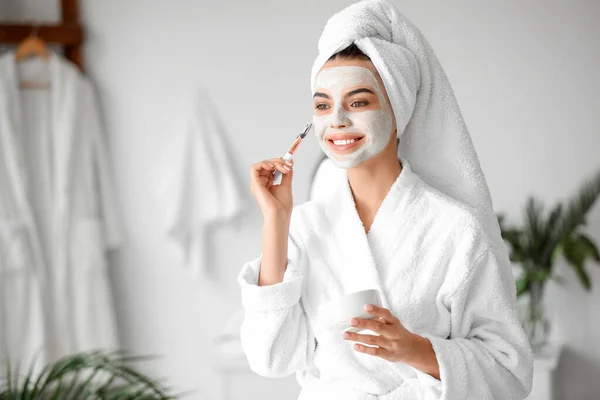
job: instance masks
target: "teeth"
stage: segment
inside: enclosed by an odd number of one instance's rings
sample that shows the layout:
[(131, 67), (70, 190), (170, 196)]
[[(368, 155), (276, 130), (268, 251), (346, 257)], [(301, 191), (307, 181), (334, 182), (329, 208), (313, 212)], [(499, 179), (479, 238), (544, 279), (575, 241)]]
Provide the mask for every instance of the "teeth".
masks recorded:
[(344, 145), (352, 143), (356, 141), (356, 139), (352, 139), (348, 140), (334, 140), (333, 143), (337, 145)]

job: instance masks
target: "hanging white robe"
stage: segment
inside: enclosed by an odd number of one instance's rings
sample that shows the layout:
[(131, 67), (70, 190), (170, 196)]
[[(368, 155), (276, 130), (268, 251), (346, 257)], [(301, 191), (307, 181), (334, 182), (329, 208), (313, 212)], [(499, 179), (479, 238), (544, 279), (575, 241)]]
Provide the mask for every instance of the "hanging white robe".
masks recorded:
[(122, 243), (123, 233), (115, 202), (115, 196), (107, 153), (93, 87), (74, 65), (52, 52), (45, 67), (51, 88), (44, 90), (20, 90), (19, 83), (24, 71), (15, 62), (13, 52), (0, 56), (0, 346), (0, 359), (10, 358), (11, 364), (27, 365), (34, 355), (40, 364), (80, 351), (96, 348), (115, 349), (118, 345), (113, 302), (108, 280), (106, 251)]
[[(245, 314), (241, 329), (242, 344), (252, 370), (261, 375), (275, 377), (296, 373), (302, 389), (299, 399), (382, 399), (391, 400), (524, 399), (531, 388), (533, 361), (530, 347), (516, 314), (516, 293), (510, 264), (505, 249), (499, 249), (487, 236), (475, 211), (428, 186), (402, 159), (403, 169), (383, 201), (367, 235), (358, 214), (346, 176), (333, 196), (317, 199), (293, 207), (288, 244), (288, 262), (283, 281), (270, 286), (258, 286), (257, 281), (262, 255), (244, 265), (238, 277)], [(353, 350), (353, 343), (343, 339), (341, 333), (329, 331), (316, 313), (320, 305), (354, 291), (373, 288), (379, 290), (383, 303), (407, 329), (430, 339), (439, 364), (440, 380), (403, 363), (392, 362)]]
[(208, 241), (215, 226), (237, 221), (249, 205), (249, 198), (242, 189), (240, 178), (237, 174), (237, 165), (238, 159), (233, 152), (233, 143), (227, 139), (227, 132), (206, 88), (202, 87), (195, 94), (190, 108), (184, 116), (183, 140), (180, 148), (177, 152), (180, 165), (173, 180), (173, 185), (168, 192), (173, 201), (169, 211), (167, 231), (168, 237), (174, 241), (182, 251), (185, 265), (195, 277), (202, 275), (214, 275), (218, 270), (208, 268), (213, 264), (210, 252), (211, 247)]

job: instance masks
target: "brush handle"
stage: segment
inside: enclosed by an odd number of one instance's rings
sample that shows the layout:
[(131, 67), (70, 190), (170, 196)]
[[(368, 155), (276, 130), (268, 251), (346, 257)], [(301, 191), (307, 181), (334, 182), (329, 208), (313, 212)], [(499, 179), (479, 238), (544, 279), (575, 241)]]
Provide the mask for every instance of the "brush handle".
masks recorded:
[[(277, 170), (275, 170), (273, 180), (273, 185), (280, 185), (282, 181), (282, 177), (283, 175), (281, 171)], [(291, 154), (288, 152), (282, 157), (284, 161), (288, 161), (292, 159), (292, 154)]]

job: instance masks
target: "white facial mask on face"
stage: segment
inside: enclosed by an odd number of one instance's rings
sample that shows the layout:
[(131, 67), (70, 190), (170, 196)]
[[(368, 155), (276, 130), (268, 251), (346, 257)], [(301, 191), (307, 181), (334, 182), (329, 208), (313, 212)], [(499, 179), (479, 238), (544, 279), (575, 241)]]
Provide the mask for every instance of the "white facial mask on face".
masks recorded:
[[(335, 165), (341, 168), (351, 168), (381, 152), (389, 142), (393, 124), (393, 111), (374, 74), (367, 68), (356, 66), (339, 66), (325, 69), (318, 74), (315, 80), (315, 90), (326, 89), (331, 97), (330, 106), (326, 114), (313, 116), (314, 131), (318, 142), (322, 149)], [(350, 87), (356, 88), (360, 86), (368, 86), (374, 89), (379, 99), (380, 109), (363, 111), (359, 108), (347, 110), (343, 107), (342, 97)], [(353, 133), (365, 135), (355, 150), (349, 153), (343, 154), (335, 153), (325, 139), (327, 135), (334, 134)], [(345, 124), (343, 128), (338, 127)]]

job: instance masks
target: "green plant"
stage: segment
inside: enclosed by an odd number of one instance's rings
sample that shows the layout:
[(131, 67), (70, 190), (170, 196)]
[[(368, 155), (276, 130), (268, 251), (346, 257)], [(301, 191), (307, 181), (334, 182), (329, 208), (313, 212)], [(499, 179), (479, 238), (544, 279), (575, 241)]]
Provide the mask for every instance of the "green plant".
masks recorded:
[(35, 367), (34, 361), (25, 376), (19, 376), (19, 366), (13, 371), (9, 361), (7, 365), (7, 375), (5, 381), (0, 384), (0, 400), (126, 400), (166, 400), (177, 399), (176, 395), (169, 393), (170, 389), (158, 381), (149, 378), (131, 367), (129, 363), (151, 358), (147, 356), (129, 356), (120, 351), (110, 352), (96, 350), (71, 355), (44, 366), (39, 373), (34, 373)]
[(561, 253), (569, 264), (575, 271), (581, 283), (587, 290), (591, 290), (591, 281), (585, 267), (586, 260), (592, 259), (600, 263), (600, 256), (597, 245), (579, 229), (586, 224), (586, 216), (600, 195), (600, 171), (582, 185), (576, 196), (566, 203), (559, 203), (545, 216), (543, 203), (531, 197), (527, 200), (524, 215), (524, 221), (522, 227), (505, 226), (503, 214), (498, 216), (502, 237), (511, 245), (510, 258), (512, 262), (519, 263), (523, 268), (523, 272), (516, 282), (518, 296), (530, 291), (536, 283), (544, 284), (548, 279), (554, 279), (561, 283), (561, 278), (555, 275), (553, 270), (557, 258)]
[(519, 227), (504, 225), (504, 215), (497, 215), (503, 239), (510, 244), (510, 260), (521, 265), (523, 271), (516, 281), (517, 298), (528, 293), (528, 305), (526, 314), (519, 317), (533, 349), (536, 350), (545, 347), (550, 331), (550, 324), (544, 312), (543, 301), (544, 288), (547, 280), (552, 279), (562, 284), (563, 279), (554, 273), (554, 266), (559, 255), (563, 256), (569, 266), (573, 268), (583, 286), (589, 291), (591, 287), (591, 280), (585, 268), (586, 261), (590, 259), (600, 262), (600, 255), (596, 245), (580, 228), (586, 224), (586, 216), (600, 195), (600, 170), (594, 176), (583, 184), (576, 196), (565, 203), (559, 203), (546, 214), (542, 203), (531, 196), (528, 200), (524, 212), (524, 223)]

